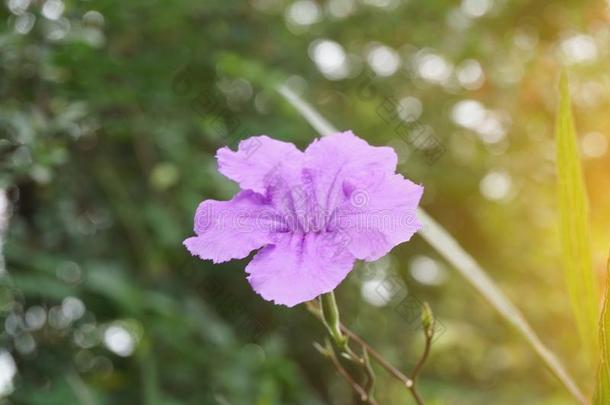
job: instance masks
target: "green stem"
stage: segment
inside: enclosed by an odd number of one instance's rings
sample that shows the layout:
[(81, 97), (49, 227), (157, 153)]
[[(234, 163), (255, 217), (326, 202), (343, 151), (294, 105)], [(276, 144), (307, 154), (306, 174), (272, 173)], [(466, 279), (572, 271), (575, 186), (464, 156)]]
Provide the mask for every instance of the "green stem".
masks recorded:
[[(334, 312), (333, 318), (338, 322), (340, 334), (346, 341), (345, 347), (348, 352), (342, 352), (343, 355), (350, 353), (348, 358), (358, 365), (363, 368), (365, 375), (368, 379), (365, 386), (366, 388), (369, 382), (371, 391), (374, 383), (375, 375), (368, 359), (369, 355), (391, 375), (398, 380), (409, 390), (415, 401), (419, 405), (425, 404), (414, 385), (414, 381), (405, 375), (393, 366), (378, 352), (359, 336), (340, 323), (336, 302), (333, 296), (328, 298), (328, 310)], [(307, 309), (325, 324), (330, 333), (331, 329), (327, 323), (322, 307), (318, 308), (313, 301), (307, 302)], [(363, 350), (363, 357), (356, 356), (347, 343), (348, 339), (350, 339), (357, 343)], [(432, 323), (427, 327), (426, 336), (431, 338), (425, 342), (427, 346), (426, 352), (429, 352), (433, 334), (430, 334)], [(420, 361), (423, 365), (429, 353), (425, 353)], [(416, 376), (422, 366), (418, 366), (414, 376)], [(371, 395), (368, 402), (370, 403), (374, 400)], [(320, 302), (322, 303), (324, 297), (321, 297)]]
[(347, 345), (348, 339), (342, 332), (340, 326), (340, 318), (335, 296), (333, 291), (330, 292), (320, 297), (320, 303), (322, 311), (322, 315), (323, 321), (331, 337), (337, 346), (343, 350), (349, 347)]
[(370, 398), (366, 390), (357, 383), (351, 375), (341, 364), (335, 353), (331, 343), (326, 338), (325, 342), (326, 342), (325, 348), (318, 344), (314, 344), (314, 347), (323, 355), (329, 358), (331, 362), (337, 371), (359, 396), (361, 401), (368, 401), (368, 403), (376, 405), (374, 398)]
[(371, 366), (366, 349), (363, 346), (363, 356), (360, 356), (353, 351), (349, 345), (349, 341), (348, 337), (342, 330), (339, 312), (334, 293), (332, 291), (328, 293), (320, 296), (321, 319), (327, 329), (330, 336), (333, 341), (340, 350), (342, 356), (350, 361), (360, 368), (364, 376), (364, 390), (366, 394), (363, 399), (369, 404), (376, 404), (373, 394), (375, 379), (374, 371)]

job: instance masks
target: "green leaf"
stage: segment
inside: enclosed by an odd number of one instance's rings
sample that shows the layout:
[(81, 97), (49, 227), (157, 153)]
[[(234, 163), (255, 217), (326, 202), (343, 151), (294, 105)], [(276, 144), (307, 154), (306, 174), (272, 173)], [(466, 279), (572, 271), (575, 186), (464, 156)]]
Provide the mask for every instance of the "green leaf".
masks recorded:
[(597, 381), (594, 398), (594, 404), (601, 405), (610, 403), (610, 315), (610, 256), (608, 262), (607, 278), (606, 283), (602, 310), (599, 325), (600, 359), (599, 363)]
[(568, 290), (582, 343), (591, 365), (595, 364), (597, 345), (597, 314), (598, 293), (593, 272), (591, 253), (587, 195), (579, 156), (577, 138), (572, 115), (567, 76), (563, 71), (560, 81), (560, 102), (556, 126), (558, 195), (558, 202), (560, 221), (560, 232), (562, 247), (562, 258)]
[[(507, 297), (472, 256), (464, 250), (454, 237), (420, 207), (416, 213), (423, 227), (419, 234), (466, 279), (525, 339), (546, 365), (577, 401), (583, 404), (587, 402), (580, 389), (557, 357), (540, 339), (519, 310)], [(338, 132), (322, 115), (293, 91), (285, 85), (280, 85), (275, 88), (300, 114), (307, 122), (323, 136)]]

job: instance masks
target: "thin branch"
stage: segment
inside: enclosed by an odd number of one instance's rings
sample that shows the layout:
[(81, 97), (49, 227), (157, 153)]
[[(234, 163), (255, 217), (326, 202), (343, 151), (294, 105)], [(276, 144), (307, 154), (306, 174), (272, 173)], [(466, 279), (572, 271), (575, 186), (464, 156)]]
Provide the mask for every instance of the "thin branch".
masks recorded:
[(319, 300), (320, 309), (316, 309), (312, 306), (307, 305), (311, 310), (315, 311), (318, 317), (326, 327), (329, 335), (336, 346), (340, 349), (341, 355), (350, 361), (357, 367), (362, 370), (364, 381), (360, 386), (364, 386), (366, 396), (368, 403), (374, 403), (373, 394), (375, 379), (374, 371), (370, 364), (369, 358), (365, 348), (362, 348), (363, 352), (361, 357), (353, 351), (349, 344), (349, 337), (345, 335), (341, 329), (341, 325), (339, 311), (334, 294), (332, 291), (322, 295)]
[[(423, 404), (422, 399), (414, 388), (414, 382), (391, 364), (378, 352), (359, 336), (353, 332), (344, 325), (340, 323), (340, 330), (360, 345), (368, 357), (368, 353), (391, 375), (400, 381), (411, 393), (418, 404)], [(307, 302), (307, 309), (319, 319), (323, 321), (323, 317), (321, 311), (314, 302)]]
[(372, 396), (373, 391), (376, 380), (375, 374), (371, 364), (367, 349), (363, 347), (363, 354), (362, 358), (364, 361), (364, 368), (366, 375), (367, 380), (364, 387), (369, 396)]
[(410, 377), (413, 382), (415, 383), (417, 377), (427, 359), (430, 352), (432, 339), (429, 335), (426, 335), (425, 343), (425, 347), (421, 357), (416, 365), (413, 370)]
[(331, 343), (327, 339), (325, 340), (326, 346), (322, 348), (318, 343), (313, 346), (323, 355), (331, 360), (331, 362), (337, 371), (342, 377), (352, 388), (360, 397), (361, 400), (369, 402), (372, 405), (377, 404), (375, 400), (369, 397), (366, 391), (358, 384), (344, 367), (342, 366), (335, 353)]
[(341, 323), (341, 330), (345, 333), (352, 339), (365, 349), (387, 372), (396, 378), (404, 384), (407, 388), (411, 388), (414, 382), (386, 360), (384, 359), (382, 355), (373, 348), (359, 336), (350, 330)]

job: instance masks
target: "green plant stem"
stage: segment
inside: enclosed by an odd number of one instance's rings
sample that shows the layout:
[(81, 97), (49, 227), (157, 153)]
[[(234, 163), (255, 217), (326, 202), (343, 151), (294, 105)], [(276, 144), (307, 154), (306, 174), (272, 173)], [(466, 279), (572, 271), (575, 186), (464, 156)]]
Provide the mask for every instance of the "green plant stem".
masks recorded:
[(324, 294), (320, 297), (320, 302), (322, 310), (322, 315), (324, 323), (331, 337), (337, 346), (345, 350), (348, 350), (347, 339), (341, 331), (339, 313), (334, 293), (331, 291), (330, 293)]
[(413, 384), (412, 380), (406, 376), (391, 364), (379, 353), (360, 337), (343, 325), (341, 325), (342, 331), (361, 346), (391, 375), (400, 381), (405, 386), (410, 389)]
[(430, 351), (432, 339), (427, 336), (426, 336), (424, 352), (423, 352), (421, 357), (416, 365), (413, 370), (410, 377), (413, 382), (414, 384), (418, 375), (426, 361)]
[[(341, 329), (352, 339), (360, 345), (391, 375), (402, 383), (411, 393), (414, 399), (418, 405), (424, 404), (423, 400), (419, 394), (416, 388), (414, 379), (408, 377), (382, 357), (383, 356), (374, 349), (360, 337), (343, 325), (341, 325)], [(420, 358), (420, 362), (426, 358), (428, 354), (426, 352), (425, 357)], [(429, 352), (430, 347), (426, 348)]]
[(367, 401), (372, 404), (376, 404), (376, 401), (368, 396), (366, 389), (360, 386), (349, 373), (341, 364), (335, 353), (331, 343), (326, 338), (325, 342), (326, 344), (324, 348), (320, 345), (316, 344), (313, 346), (323, 355), (331, 360), (331, 362), (337, 371), (359, 396), (361, 401)]
[(425, 345), (424, 350), (419, 360), (412, 371), (410, 377), (413, 383), (412, 387), (410, 388), (413, 395), (416, 401), (420, 405), (424, 403), (423, 400), (417, 390), (416, 381), (417, 383), (417, 378), (427, 359), (430, 352), (433, 337), (433, 333), (428, 333), (431, 331), (424, 329), (425, 341)]
[(365, 372), (367, 379), (364, 387), (367, 392), (372, 392), (375, 384), (376, 378), (374, 371), (370, 362), (370, 360), (367, 349), (363, 347), (363, 355), (362, 357), (364, 361), (364, 365), (366, 373)]
[[(338, 307), (333, 293), (332, 297), (326, 297), (327, 310), (334, 312), (324, 316), (324, 295), (320, 299), (320, 305), (319, 309), (313, 302), (307, 302), (307, 309), (325, 324), (331, 338), (333, 337), (329, 330), (338, 327), (341, 338), (341, 342), (345, 341), (345, 350), (344, 355), (362, 368), (368, 378), (372, 379), (372, 381), (366, 380), (365, 388), (369, 383), (374, 384), (375, 376), (370, 363), (369, 354), (383, 368), (391, 375), (402, 383), (410, 392), (418, 405), (424, 404), (423, 400), (417, 391), (413, 379), (408, 377), (391, 364), (378, 352), (369, 345), (366, 341), (343, 325), (340, 321)], [(419, 372), (429, 353), (431, 344), (432, 336), (426, 342), (426, 349), (416, 367), (417, 371), (415, 375)], [(350, 339), (356, 342), (362, 349), (363, 353), (362, 357), (356, 355), (351, 349), (349, 345)], [(329, 318), (335, 320), (338, 324), (331, 327), (325, 322)]]
[[(364, 383), (357, 386), (364, 387), (365, 396), (361, 399), (370, 404), (376, 404), (373, 393), (375, 378), (374, 371), (371, 366), (365, 348), (363, 348), (364, 355), (360, 356), (351, 349), (348, 338), (341, 329), (341, 325), (339, 312), (334, 293), (331, 292), (320, 296), (320, 304), (321, 312), (318, 310), (319, 317), (325, 325), (329, 335), (335, 344), (340, 350), (342, 356), (349, 360), (361, 370), (364, 375)], [(335, 355), (335, 360), (338, 360)]]

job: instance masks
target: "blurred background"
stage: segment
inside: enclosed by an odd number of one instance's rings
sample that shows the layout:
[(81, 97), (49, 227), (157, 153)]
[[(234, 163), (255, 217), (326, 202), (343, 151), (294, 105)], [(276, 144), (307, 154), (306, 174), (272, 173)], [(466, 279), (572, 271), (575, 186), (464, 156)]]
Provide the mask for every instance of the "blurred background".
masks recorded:
[[(583, 359), (561, 267), (556, 208), (553, 128), (558, 97), (557, 81), (561, 65), (569, 68), (575, 114), (591, 207), (595, 267), (601, 279), (610, 242), (610, 165), (607, 142), (610, 131), (610, 1), (448, 0), (172, 0), (3, 0), (0, 6), (0, 235), (3, 246), (0, 267), (0, 404), (356, 404), (349, 388), (311, 345), (322, 338), (325, 330), (302, 306), (289, 309), (262, 300), (246, 283), (243, 260), (217, 265), (191, 258), (181, 241), (192, 233), (193, 212), (201, 199), (229, 199), (237, 187), (216, 172), (215, 149), (261, 133), (305, 147), (318, 134), (275, 90), (285, 83), (340, 129), (351, 129), (374, 145), (393, 145), (400, 157), (399, 171), (426, 187), (422, 205), (484, 266), (587, 392), (593, 384)], [(405, 296), (430, 303), (442, 327), (418, 385), (429, 404), (569, 404), (574, 402), (524, 341), (459, 274), (417, 236), (377, 263), (358, 266), (336, 292), (344, 321), (405, 372), (415, 364), (424, 343), (418, 322), (403, 309)], [(411, 404), (407, 391), (379, 369), (377, 397), (381, 404)], [(399, 128), (404, 124), (418, 127), (435, 143), (434, 156), (408, 142)]]

